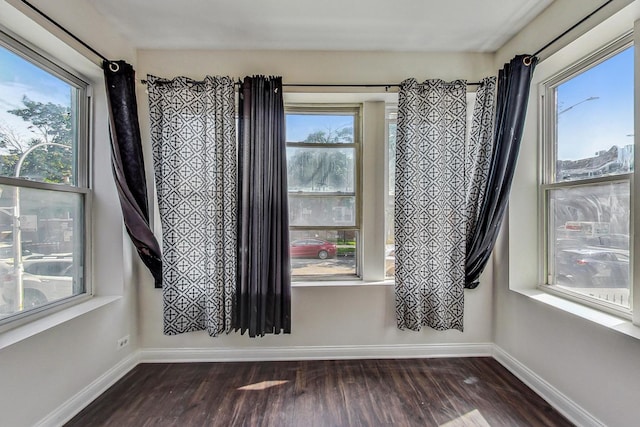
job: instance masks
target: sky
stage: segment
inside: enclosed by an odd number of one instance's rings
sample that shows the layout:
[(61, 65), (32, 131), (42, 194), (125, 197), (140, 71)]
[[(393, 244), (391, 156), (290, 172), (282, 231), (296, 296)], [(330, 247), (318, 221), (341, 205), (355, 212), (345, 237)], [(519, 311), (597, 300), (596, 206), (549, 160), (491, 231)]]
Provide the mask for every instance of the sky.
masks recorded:
[(8, 127), (28, 141), (34, 135), (28, 128), (28, 124), (20, 118), (7, 112), (12, 109), (20, 108), (24, 106), (21, 101), (24, 95), (35, 101), (46, 103), (51, 102), (62, 105), (71, 106), (71, 86), (62, 80), (44, 71), (10, 51), (0, 45), (0, 125)]
[[(633, 47), (630, 47), (611, 58), (562, 84), (557, 88), (558, 134), (558, 160), (575, 160), (594, 156), (597, 151), (610, 149), (614, 145), (621, 147), (633, 143), (634, 126), (633, 73)], [(587, 98), (597, 98), (588, 101)]]
[(319, 131), (334, 132), (346, 127), (353, 127), (354, 124), (353, 115), (347, 115), (343, 116), (337, 115), (316, 115), (294, 114), (286, 114), (286, 129), (288, 142), (299, 142), (304, 141), (309, 134)]

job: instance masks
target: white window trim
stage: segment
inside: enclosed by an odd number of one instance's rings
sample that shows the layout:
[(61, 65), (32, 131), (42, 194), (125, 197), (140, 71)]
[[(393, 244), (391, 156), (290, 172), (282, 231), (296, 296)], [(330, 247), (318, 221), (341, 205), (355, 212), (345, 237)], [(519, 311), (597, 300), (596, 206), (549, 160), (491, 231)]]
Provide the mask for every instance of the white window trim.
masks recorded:
[[(630, 192), (630, 216), (629, 233), (633, 237), (633, 219), (634, 215), (632, 182), (634, 174), (630, 173), (565, 182), (556, 182), (553, 177), (556, 173), (554, 153), (546, 150), (551, 151), (551, 146), (554, 141), (553, 131), (555, 127), (555, 105), (552, 96), (554, 89), (563, 83), (605, 61), (633, 45), (633, 35), (629, 32), (598, 48), (578, 62), (564, 69), (550, 78), (540, 83), (538, 91), (540, 98), (540, 132), (539, 137), (541, 172), (538, 201), (540, 238), (539, 246), (539, 258), (540, 271), (538, 283), (538, 288), (544, 291), (605, 312), (631, 320), (633, 304), (633, 284), (630, 280), (630, 308), (623, 307), (601, 300), (547, 284), (550, 273), (549, 260), (549, 231), (547, 222), (550, 214), (547, 199), (549, 190), (610, 183), (629, 182)], [(630, 260), (635, 259), (631, 240), (629, 254)]]
[(386, 164), (386, 103), (397, 103), (397, 93), (303, 93), (285, 92), (285, 105), (317, 105), (338, 106), (348, 104), (361, 104), (361, 121), (362, 137), (360, 150), (361, 176), (360, 256), (360, 278), (334, 279), (323, 280), (302, 278), (291, 282), (293, 287), (331, 287), (373, 285), (393, 285), (394, 281), (385, 278), (384, 266), (385, 262), (385, 218), (384, 214), (385, 198), (384, 190), (388, 174)]
[[(634, 292), (632, 298), (634, 310), (632, 320), (627, 319), (576, 303), (539, 289), (541, 268), (538, 261), (540, 234), (538, 216), (538, 191), (541, 169), (538, 134), (540, 134), (539, 119), (541, 112), (539, 99), (532, 91), (529, 101), (523, 139), (510, 197), (508, 218), (505, 222), (503, 232), (507, 232), (506, 239), (498, 242), (496, 253), (508, 259), (508, 286), (511, 291), (528, 298), (534, 301), (562, 311), (624, 335), (640, 339), (640, 292)], [(541, 62), (537, 65), (532, 85), (534, 89), (543, 81), (580, 60), (601, 46), (623, 35), (633, 28), (636, 51), (635, 69), (640, 69), (637, 47), (640, 46), (640, 21), (634, 23), (640, 16), (640, 11), (630, 5), (614, 15)], [(632, 276), (637, 289), (640, 278), (640, 256), (633, 259)], [(634, 209), (633, 224), (640, 223), (640, 198), (632, 195), (632, 201)], [(635, 124), (640, 123), (640, 98), (636, 95), (635, 104)], [(631, 231), (634, 236), (634, 251), (639, 254), (640, 246), (640, 235)], [(638, 194), (640, 187), (640, 180), (632, 180), (633, 193)], [(640, 86), (640, 73), (635, 72), (636, 94)], [(636, 147), (640, 144), (640, 136), (636, 131), (635, 140)]]
[[(77, 180), (75, 185), (69, 186), (24, 180), (10, 177), (0, 177), (3, 184), (23, 188), (41, 189), (74, 194), (80, 194), (83, 200), (82, 249), (82, 274), (84, 293), (57, 301), (32, 309), (13, 314), (0, 320), (0, 348), (18, 341), (63, 322), (54, 320), (64, 318), (68, 315), (76, 316), (110, 302), (111, 298), (103, 299), (87, 304), (93, 296), (92, 263), (92, 193), (91, 189), (92, 105), (92, 90), (89, 81), (70, 67), (53, 59), (35, 45), (24, 39), (6, 27), (0, 26), (2, 46), (22, 57), (52, 75), (56, 76), (77, 88), (78, 130), (78, 142), (75, 148), (77, 160), (76, 170)], [(74, 306), (81, 307), (70, 311)], [(53, 321), (46, 321), (49, 316)], [(42, 330), (43, 325), (49, 325)]]

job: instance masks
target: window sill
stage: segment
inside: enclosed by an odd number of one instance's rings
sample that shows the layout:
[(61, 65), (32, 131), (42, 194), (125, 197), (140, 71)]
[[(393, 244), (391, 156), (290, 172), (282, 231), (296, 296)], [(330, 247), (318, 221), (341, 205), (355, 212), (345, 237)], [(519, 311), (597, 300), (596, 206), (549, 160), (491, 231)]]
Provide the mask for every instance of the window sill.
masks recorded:
[(104, 306), (120, 299), (120, 296), (105, 296), (103, 297), (95, 297), (91, 298), (86, 301), (61, 310), (0, 333), (0, 350), (26, 339), (71, 320)]
[(375, 281), (355, 280), (308, 280), (292, 281), (292, 288), (317, 287), (345, 287), (368, 286), (394, 286), (394, 279), (386, 279), (384, 280)]
[(551, 294), (538, 289), (512, 289), (512, 291), (530, 298), (536, 301), (566, 312), (622, 334), (632, 337), (636, 339), (640, 339), (640, 326), (636, 326), (629, 320), (568, 300)]

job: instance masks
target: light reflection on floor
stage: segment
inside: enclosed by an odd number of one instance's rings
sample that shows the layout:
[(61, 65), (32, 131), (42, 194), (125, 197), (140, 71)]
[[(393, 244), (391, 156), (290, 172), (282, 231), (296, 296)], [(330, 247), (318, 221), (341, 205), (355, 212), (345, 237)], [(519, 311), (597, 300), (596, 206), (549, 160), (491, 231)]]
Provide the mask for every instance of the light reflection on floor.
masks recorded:
[(237, 390), (264, 390), (268, 388), (284, 384), (288, 382), (288, 380), (273, 380), (269, 381), (264, 381), (257, 383), (251, 384), (244, 386), (238, 388)]
[(455, 419), (439, 426), (440, 427), (490, 427), (490, 425), (484, 418), (481, 414), (479, 410), (476, 409)]

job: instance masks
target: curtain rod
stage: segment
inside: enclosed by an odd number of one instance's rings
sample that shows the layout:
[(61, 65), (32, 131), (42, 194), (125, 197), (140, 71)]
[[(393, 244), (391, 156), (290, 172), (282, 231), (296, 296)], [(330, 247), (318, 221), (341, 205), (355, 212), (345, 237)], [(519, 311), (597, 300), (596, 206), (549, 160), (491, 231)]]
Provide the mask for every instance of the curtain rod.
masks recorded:
[(608, 0), (596, 9), (569, 28), (542, 47), (535, 52), (532, 56), (537, 56), (542, 52), (547, 49), (573, 30), (590, 18), (594, 15), (613, 1), (614, 0)]
[[(398, 83), (376, 84), (326, 84), (304, 83), (283, 83), (282, 86), (285, 87), (360, 87), (362, 88), (379, 87), (385, 88), (385, 91), (387, 91), (392, 87), (399, 87), (402, 85)], [(476, 85), (480, 85), (480, 82), (469, 82), (465, 84), (468, 86)], [(140, 83), (147, 85), (147, 80), (140, 80)], [(238, 86), (242, 85), (242, 81), (239, 81), (234, 84)], [(193, 83), (202, 83), (199, 81), (193, 81)]]
[(79, 38), (64, 27), (48, 15), (32, 4), (26, 0), (21, 0), (23, 4), (27, 6), (65, 33), (104, 61), (110, 62), (111, 61), (95, 49)]
[[(21, 2), (30, 8), (86, 48), (104, 61), (111, 61), (95, 49), (79, 38), (64, 27), (48, 15), (26, 0), (21, 0)], [(614, 0), (607, 0), (607, 1), (566, 30), (539, 49), (532, 55), (534, 57), (550, 47), (570, 32), (590, 18)], [(385, 87), (387, 91), (391, 87), (398, 87), (400, 84), (377, 84), (365, 85), (359, 84), (283, 84), (283, 86), (306, 87)], [(480, 85), (476, 82), (466, 84), (470, 85)], [(141, 83), (146, 84), (146, 80), (141, 80)]]

